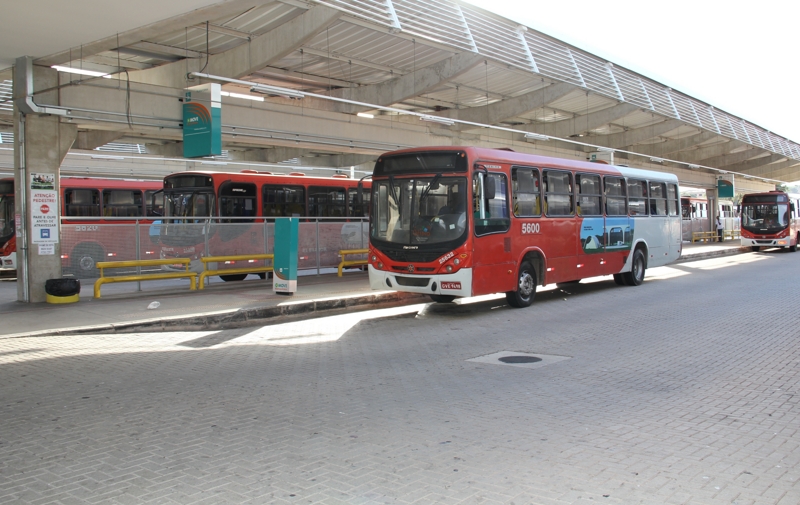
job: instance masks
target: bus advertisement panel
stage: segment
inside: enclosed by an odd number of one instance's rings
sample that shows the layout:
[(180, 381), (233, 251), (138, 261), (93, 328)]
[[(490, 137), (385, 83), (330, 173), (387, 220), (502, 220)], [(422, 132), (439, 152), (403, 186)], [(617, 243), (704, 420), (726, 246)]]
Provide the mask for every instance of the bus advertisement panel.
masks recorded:
[(373, 172), (369, 267), (371, 287), (428, 294), (436, 302), (449, 302), (456, 298), (502, 292), (513, 307), (529, 306), (539, 285), (567, 283), (594, 276), (613, 275), (617, 284), (641, 285), (647, 267), (662, 266), (679, 258), (681, 251), (681, 217), (677, 176), (670, 174), (601, 164), (523, 154), (511, 151), (465, 147), (434, 147), (391, 152), (380, 157)]

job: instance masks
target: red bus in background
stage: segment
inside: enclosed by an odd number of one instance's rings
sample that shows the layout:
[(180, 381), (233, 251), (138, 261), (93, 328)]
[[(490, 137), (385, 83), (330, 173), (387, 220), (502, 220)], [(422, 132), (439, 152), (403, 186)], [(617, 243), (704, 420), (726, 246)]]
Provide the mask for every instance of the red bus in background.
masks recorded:
[(752, 250), (757, 251), (762, 247), (781, 247), (793, 252), (797, 250), (798, 242), (800, 242), (800, 219), (798, 215), (799, 200), (793, 200), (787, 193), (780, 191), (772, 191), (763, 193), (744, 194), (741, 204), (741, 240), (742, 246), (749, 246)]
[[(164, 216), (160, 228), (161, 258), (190, 258), (192, 270), (201, 271), (203, 267), (200, 258), (208, 256), (227, 256), (265, 253), (269, 249), (270, 233), (267, 226), (274, 217), (301, 217), (298, 269), (315, 267), (317, 254), (325, 256), (322, 263), (338, 265), (338, 251), (343, 248), (366, 248), (366, 223), (362, 223), (369, 210), (370, 184), (350, 178), (343, 174), (330, 177), (312, 177), (300, 172), (282, 175), (243, 169), (240, 173), (204, 171), (175, 173), (164, 178)], [(220, 275), (224, 281), (244, 280), (245, 274)], [(322, 250), (316, 240), (323, 244), (337, 244)]]
[[(97, 277), (95, 265), (98, 261), (109, 260), (136, 259), (135, 245), (137, 241), (133, 224), (137, 222), (150, 225), (155, 217), (160, 215), (162, 181), (66, 177), (61, 177), (59, 198), (61, 209), (60, 245), (63, 273), (82, 278)], [(14, 178), (0, 180), (0, 227), (2, 231), (0, 257), (4, 269), (16, 270), (16, 253), (14, 231)], [(157, 258), (157, 249), (151, 244), (145, 251)], [(147, 240), (139, 242), (145, 246)]]
[(0, 180), (0, 270), (16, 270), (15, 206), (14, 193), (14, 178), (5, 178)]
[(505, 292), (508, 303), (516, 308), (531, 305), (538, 285), (569, 283), (592, 276), (613, 275), (617, 284), (641, 285), (647, 267), (663, 266), (679, 258), (681, 251), (681, 216), (677, 176), (673, 174), (517, 153), (508, 150), (467, 147), (436, 147), (395, 151), (379, 157), (372, 176), (372, 209), (370, 215), (369, 273), (371, 288), (428, 294), (435, 302), (449, 302), (455, 298)]

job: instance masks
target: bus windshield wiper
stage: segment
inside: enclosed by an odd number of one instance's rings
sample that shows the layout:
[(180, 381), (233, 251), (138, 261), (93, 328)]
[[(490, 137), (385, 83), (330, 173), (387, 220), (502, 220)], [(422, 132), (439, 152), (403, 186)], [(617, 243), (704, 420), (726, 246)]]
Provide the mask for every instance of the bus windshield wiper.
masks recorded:
[(441, 176), (441, 173), (436, 174), (427, 187), (422, 193), (419, 200), (420, 206), (427, 197), (431, 190), (436, 186), (438, 181)]
[(394, 177), (391, 175), (389, 175), (389, 186), (390, 194), (395, 202), (395, 204), (399, 207), (399, 200), (397, 194), (396, 196), (396, 191), (394, 181)]

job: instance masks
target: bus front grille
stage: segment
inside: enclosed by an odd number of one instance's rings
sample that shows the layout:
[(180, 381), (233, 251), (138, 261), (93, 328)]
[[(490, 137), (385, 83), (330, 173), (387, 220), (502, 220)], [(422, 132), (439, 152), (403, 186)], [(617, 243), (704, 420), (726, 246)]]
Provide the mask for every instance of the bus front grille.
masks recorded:
[(431, 279), (427, 277), (411, 277), (397, 276), (395, 277), (397, 284), (402, 286), (415, 287), (426, 287)]

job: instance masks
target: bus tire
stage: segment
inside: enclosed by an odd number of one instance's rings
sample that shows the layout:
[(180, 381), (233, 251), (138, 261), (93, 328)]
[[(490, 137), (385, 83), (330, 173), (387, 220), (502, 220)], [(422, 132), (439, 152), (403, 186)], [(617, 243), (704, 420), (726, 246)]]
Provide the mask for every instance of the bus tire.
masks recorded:
[(515, 290), (506, 293), (507, 302), (514, 308), (523, 308), (531, 305), (535, 297), (537, 282), (537, 275), (535, 270), (529, 262), (524, 261), (520, 266)]
[(794, 245), (790, 245), (787, 249), (791, 252), (796, 252), (797, 250), (797, 245), (799, 241), (800, 243), (800, 237), (798, 237), (798, 238)]
[(631, 270), (622, 274), (625, 284), (632, 286), (638, 286), (642, 284), (644, 279), (646, 266), (645, 257), (641, 248), (637, 248), (634, 252), (632, 261)]
[(624, 279), (623, 274), (613, 274), (614, 281), (617, 285), (624, 286), (622, 285), (627, 285)]
[(231, 274), (227, 275), (219, 275), (220, 279), (221, 279), (226, 282), (235, 281), (240, 281), (244, 280), (247, 276), (249, 274)]
[(430, 299), (431, 298), (433, 302), (440, 303), (448, 303), (453, 302), (453, 300), (457, 297), (450, 295), (430, 295)]
[(101, 247), (95, 244), (82, 244), (74, 248), (72, 255), (72, 264), (74, 277), (79, 279), (96, 278), (100, 275), (96, 266), (97, 262), (102, 261), (104, 257), (104, 253)]
[(751, 246), (751, 251), (756, 252), (760, 251), (760, 246)]

